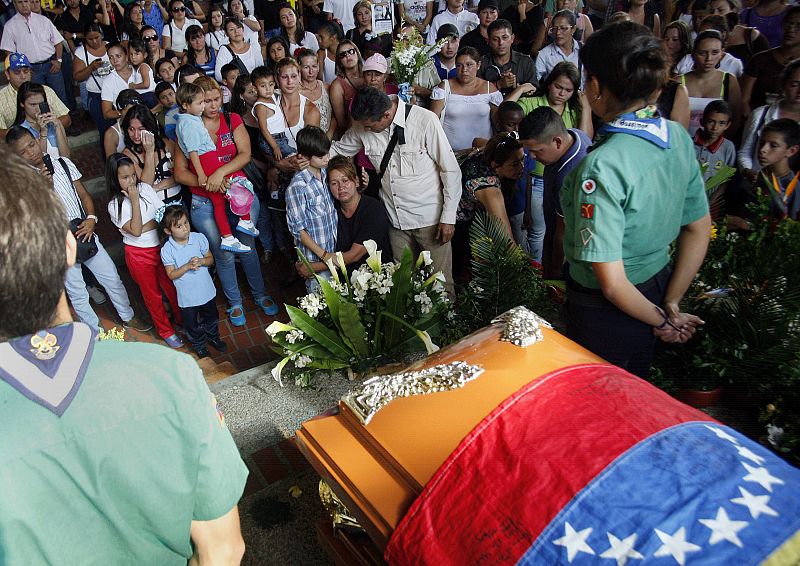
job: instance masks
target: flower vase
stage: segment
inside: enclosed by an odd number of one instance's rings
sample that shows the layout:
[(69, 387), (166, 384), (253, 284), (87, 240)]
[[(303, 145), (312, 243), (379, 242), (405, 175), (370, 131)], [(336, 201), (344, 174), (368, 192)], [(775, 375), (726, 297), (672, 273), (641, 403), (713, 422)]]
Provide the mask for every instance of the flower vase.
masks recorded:
[(399, 91), (398, 96), (404, 103), (409, 104), (411, 101), (410, 87), (411, 87), (410, 83), (406, 82), (398, 84)]

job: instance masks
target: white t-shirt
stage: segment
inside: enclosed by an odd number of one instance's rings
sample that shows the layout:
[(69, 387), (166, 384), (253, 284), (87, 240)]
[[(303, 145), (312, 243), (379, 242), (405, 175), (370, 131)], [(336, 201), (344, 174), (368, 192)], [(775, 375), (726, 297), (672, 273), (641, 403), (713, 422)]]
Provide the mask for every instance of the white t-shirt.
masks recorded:
[(416, 22), (419, 23), (423, 22), (427, 14), (427, 5), (429, 0), (403, 0), (403, 4), (405, 8), (406, 14)]
[[(94, 55), (86, 50), (85, 46), (81, 45), (75, 50), (74, 57), (84, 62), (88, 66), (96, 60), (100, 59), (106, 64), (110, 66), (110, 62), (107, 53), (100, 57)], [(101, 91), (105, 76), (99, 76), (96, 71), (84, 81), (86, 84), (87, 91), (93, 93), (101, 93)]]
[(229, 39), (226, 33), (222, 30), (215, 30), (217, 31), (206, 33), (205, 38), (206, 45), (215, 50), (215, 51), (219, 51), (220, 47), (229, 43)]
[(309, 32), (305, 32), (303, 42), (303, 46), (295, 43), (290, 43), (290, 51), (289, 55), (292, 57), (296, 50), (302, 47), (311, 50), (314, 54), (319, 50), (319, 46), (318, 41), (314, 33)]
[[(129, 88), (129, 82), (121, 78), (118, 74), (116, 70), (114, 70), (106, 77), (102, 84), (101, 97), (102, 101), (107, 101), (114, 105), (117, 97), (121, 91)], [(130, 80), (132, 80), (134, 75), (132, 75)]]
[(154, 92), (155, 90), (156, 83), (152, 69), (146, 63), (142, 63), (139, 68), (135, 68), (133, 73), (129, 81), (134, 84), (142, 82), (142, 76), (141, 71), (142, 67), (147, 67), (149, 70), (149, 74), (150, 80), (148, 88), (140, 88), (134, 89), (139, 93), (143, 94), (149, 92)]
[[(258, 44), (259, 41), (260, 31), (256, 31), (252, 29), (243, 23), (244, 39), (250, 43), (254, 43)], [(245, 17), (245, 19), (258, 24), (258, 20), (252, 15)]]
[[(235, 55), (242, 61), (248, 72), (252, 72), (255, 68), (264, 64), (259, 42), (250, 44), (247, 52)], [(221, 70), (224, 65), (233, 61), (232, 50), (227, 47), (223, 47), (218, 51), (215, 67), (215, 77), (218, 82), (222, 82)]]
[(182, 28), (178, 27), (175, 22), (165, 23), (162, 33), (162, 37), (171, 37), (171, 49), (176, 52), (182, 52), (187, 49), (187, 45), (185, 37), (185, 31), (192, 25), (203, 26), (198, 20), (194, 19), (186, 18)]
[[(122, 235), (124, 244), (141, 248), (160, 247), (159, 229), (153, 229), (143, 233), (137, 237), (121, 229), (132, 217), (131, 201), (126, 197), (122, 202), (121, 211), (118, 215), (118, 203), (115, 198), (108, 203), (108, 210), (112, 223), (119, 228)], [(138, 187), (140, 196), (139, 201), (143, 225), (154, 219), (156, 210), (163, 205), (163, 201), (157, 196), (154, 190), (150, 185), (139, 182)]]
[(340, 21), (341, 24), (345, 33), (356, 26), (353, 17), (353, 8), (358, 0), (324, 0), (323, 7), (323, 11), (327, 13), (332, 13), (334, 18)]

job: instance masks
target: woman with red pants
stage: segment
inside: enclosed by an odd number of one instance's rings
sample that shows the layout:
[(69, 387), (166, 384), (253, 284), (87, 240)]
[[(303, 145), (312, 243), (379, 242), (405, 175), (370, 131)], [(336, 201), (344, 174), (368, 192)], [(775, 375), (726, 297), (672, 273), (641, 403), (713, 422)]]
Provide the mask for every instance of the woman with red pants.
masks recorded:
[(106, 172), (106, 179), (109, 198), (108, 210), (112, 221), (119, 229), (123, 237), (126, 263), (131, 275), (139, 286), (146, 306), (159, 334), (171, 348), (181, 348), (184, 344), (169, 319), (162, 301), (162, 292), (167, 297), (177, 324), (182, 323), (175, 287), (167, 275), (160, 257), (160, 236), (157, 223), (154, 218), (156, 211), (164, 204), (149, 184), (139, 182), (133, 162), (130, 158), (120, 153), (109, 156)]

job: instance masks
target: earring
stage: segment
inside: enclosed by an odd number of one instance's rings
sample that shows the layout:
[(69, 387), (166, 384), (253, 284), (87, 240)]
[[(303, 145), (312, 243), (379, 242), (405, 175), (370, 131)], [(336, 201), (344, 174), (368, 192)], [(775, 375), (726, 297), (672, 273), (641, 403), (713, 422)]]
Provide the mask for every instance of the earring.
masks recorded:
[(601, 94), (597, 94), (592, 100), (591, 102), (595, 102), (599, 100), (600, 99), (602, 95)]

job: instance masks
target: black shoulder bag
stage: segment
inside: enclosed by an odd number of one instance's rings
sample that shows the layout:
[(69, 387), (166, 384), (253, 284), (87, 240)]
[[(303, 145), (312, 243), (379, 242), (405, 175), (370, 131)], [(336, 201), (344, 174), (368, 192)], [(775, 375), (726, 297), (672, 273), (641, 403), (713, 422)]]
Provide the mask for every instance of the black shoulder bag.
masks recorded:
[[(390, 159), (399, 140), (401, 144), (405, 144), (405, 140), (404, 129), (396, 125), (388, 144), (380, 165), (378, 176), (379, 181), (381, 181), (388, 166)], [(407, 122), (412, 106), (411, 104), (405, 104), (405, 118)], [(400, 140), (401, 134), (403, 139)]]
[(70, 231), (75, 235), (77, 243), (77, 251), (76, 262), (83, 263), (95, 256), (98, 252), (98, 248), (95, 235), (87, 241), (84, 241), (75, 234), (86, 218), (86, 214), (76, 189), (68, 167), (63, 159), (59, 156), (58, 160), (69, 180), (76, 198), (82, 217), (69, 220)]
[(240, 74), (245, 75), (249, 75), (249, 71), (243, 62), (227, 43), (224, 47), (230, 52), (233, 59), (233, 63), (239, 68)]

